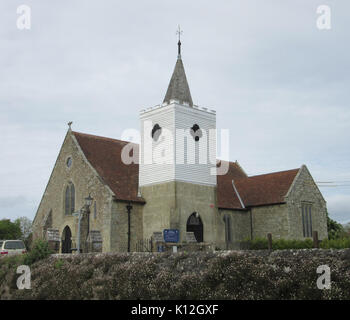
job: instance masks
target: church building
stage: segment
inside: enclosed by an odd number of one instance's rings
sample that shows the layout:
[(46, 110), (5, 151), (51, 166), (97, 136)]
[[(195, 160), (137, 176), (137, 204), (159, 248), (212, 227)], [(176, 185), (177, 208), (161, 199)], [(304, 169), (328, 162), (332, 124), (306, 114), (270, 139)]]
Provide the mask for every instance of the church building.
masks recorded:
[(265, 238), (269, 232), (273, 238), (294, 239), (303, 239), (312, 237), (314, 231), (318, 232), (319, 239), (327, 238), (326, 202), (305, 165), (295, 169), (252, 176), (248, 176), (237, 162), (230, 162), (216, 159), (216, 111), (201, 107), (193, 103), (181, 56), (181, 44), (179, 40), (177, 61), (163, 103), (157, 106), (140, 111), (141, 133), (141, 145), (130, 142), (73, 131), (70, 124), (33, 222), (33, 239), (43, 238), (56, 243), (56, 250), (63, 253), (69, 253), (80, 248), (81, 252), (100, 251), (104, 252), (119, 251), (137, 251), (145, 239), (150, 239), (166, 230), (177, 233), (180, 243), (186, 243), (192, 234), (195, 241), (216, 246), (223, 249), (247, 239)]

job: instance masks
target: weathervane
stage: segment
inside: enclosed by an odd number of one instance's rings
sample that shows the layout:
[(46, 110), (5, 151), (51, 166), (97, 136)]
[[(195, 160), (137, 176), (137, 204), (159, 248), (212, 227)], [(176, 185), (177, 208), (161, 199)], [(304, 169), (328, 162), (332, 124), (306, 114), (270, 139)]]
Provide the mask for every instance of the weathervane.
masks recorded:
[(181, 36), (183, 32), (180, 27), (180, 24), (178, 27), (178, 31), (177, 29), (176, 34), (177, 34), (179, 39), (178, 42), (178, 59), (181, 59)]

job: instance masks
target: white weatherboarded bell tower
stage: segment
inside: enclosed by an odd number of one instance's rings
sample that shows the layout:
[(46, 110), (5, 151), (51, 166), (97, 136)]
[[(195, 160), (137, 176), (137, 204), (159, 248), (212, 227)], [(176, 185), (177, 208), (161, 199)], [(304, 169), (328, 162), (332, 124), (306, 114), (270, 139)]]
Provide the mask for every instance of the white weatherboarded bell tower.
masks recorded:
[(161, 105), (140, 111), (141, 129), (140, 162), (139, 169), (139, 184), (141, 195), (146, 201), (143, 213), (143, 231), (145, 237), (151, 237), (154, 232), (161, 232), (165, 229), (180, 229), (180, 240), (185, 240), (186, 231), (195, 233), (198, 241), (212, 241), (211, 236), (215, 233), (208, 229), (215, 227), (213, 211), (216, 206), (216, 111), (194, 106), (181, 57), (181, 43), (179, 38), (178, 47), (178, 58), (164, 100)]

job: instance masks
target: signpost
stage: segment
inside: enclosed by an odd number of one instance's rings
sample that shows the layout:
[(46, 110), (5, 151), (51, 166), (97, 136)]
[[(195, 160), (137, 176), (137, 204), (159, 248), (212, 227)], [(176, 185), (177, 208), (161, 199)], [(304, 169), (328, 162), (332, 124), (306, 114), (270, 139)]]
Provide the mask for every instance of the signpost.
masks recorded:
[(164, 237), (164, 241), (167, 242), (178, 243), (179, 241), (179, 230), (177, 229), (164, 229), (163, 233)]
[[(164, 229), (163, 233), (164, 235), (164, 241), (169, 243), (178, 243), (179, 241), (179, 230), (177, 229)], [(173, 253), (176, 253), (177, 251), (177, 246), (173, 246)]]

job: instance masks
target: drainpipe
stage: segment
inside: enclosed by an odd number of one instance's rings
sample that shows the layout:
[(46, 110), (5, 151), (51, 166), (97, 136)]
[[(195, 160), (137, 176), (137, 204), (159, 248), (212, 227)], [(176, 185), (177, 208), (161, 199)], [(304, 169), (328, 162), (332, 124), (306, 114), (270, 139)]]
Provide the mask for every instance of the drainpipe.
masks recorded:
[(132, 206), (129, 202), (128, 205), (126, 207), (128, 214), (128, 234), (127, 232), (128, 236), (128, 252), (130, 252), (131, 248), (131, 212)]
[(88, 206), (87, 210), (86, 214), (87, 212), (87, 237), (89, 236), (90, 224), (90, 209)]
[(249, 210), (250, 214), (250, 225), (251, 237), (251, 241), (253, 238), (253, 225), (252, 214), (252, 210), (251, 209)]
[(78, 215), (78, 230), (77, 245), (77, 253), (80, 254), (80, 230), (81, 224), (82, 212), (80, 211)]

